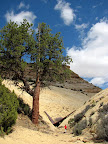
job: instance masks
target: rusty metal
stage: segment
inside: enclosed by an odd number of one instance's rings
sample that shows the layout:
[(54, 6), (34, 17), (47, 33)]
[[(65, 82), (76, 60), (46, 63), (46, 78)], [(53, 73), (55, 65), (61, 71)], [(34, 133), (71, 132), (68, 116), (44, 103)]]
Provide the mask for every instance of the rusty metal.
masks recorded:
[(48, 113), (44, 111), (47, 116), (53, 125), (55, 123), (51, 117), (47, 114)]
[(62, 118), (58, 121), (54, 122), (52, 118), (44, 111), (45, 113), (48, 117), (51, 122), (54, 126), (59, 126), (61, 122), (65, 119), (70, 115), (76, 111), (75, 109), (74, 111), (70, 113), (66, 116)]

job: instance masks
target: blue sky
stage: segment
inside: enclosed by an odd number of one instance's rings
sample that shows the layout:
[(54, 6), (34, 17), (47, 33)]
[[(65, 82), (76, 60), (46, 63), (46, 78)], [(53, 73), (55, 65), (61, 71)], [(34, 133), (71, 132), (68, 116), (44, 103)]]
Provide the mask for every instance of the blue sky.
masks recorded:
[(37, 30), (38, 23), (44, 22), (48, 24), (52, 30), (52, 33), (61, 32), (61, 36), (63, 36), (64, 46), (66, 50), (63, 55), (68, 55), (72, 57), (73, 61), (74, 62), (70, 64), (70, 68), (80, 76), (85, 79), (94, 84), (104, 89), (108, 87), (108, 0), (22, 0), (24, 1), (18, 0), (2, 0), (0, 4), (0, 28), (2, 28), (8, 22), (11, 20), (18, 23), (19, 24), (23, 19), (27, 19), (30, 23), (33, 23), (33, 28), (36, 32)]

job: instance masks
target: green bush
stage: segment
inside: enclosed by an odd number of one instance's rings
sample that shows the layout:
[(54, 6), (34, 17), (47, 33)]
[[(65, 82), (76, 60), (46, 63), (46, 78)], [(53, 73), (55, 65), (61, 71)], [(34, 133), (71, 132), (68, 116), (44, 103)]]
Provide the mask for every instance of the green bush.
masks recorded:
[(3, 85), (1, 83), (0, 88), (0, 133), (5, 132), (7, 135), (10, 131), (12, 130), (10, 130), (13, 124), (15, 124), (17, 116), (17, 114), (18, 102), (17, 97), (14, 92), (12, 93)]
[(31, 118), (32, 112), (32, 110), (31, 110), (29, 105), (24, 103), (23, 99), (22, 98), (18, 98), (19, 104), (18, 111), (17, 109), (18, 113), (23, 113)]
[(87, 105), (85, 109), (80, 113), (74, 116), (74, 121), (78, 123), (84, 116), (86, 112), (90, 109), (90, 105)]
[(104, 108), (99, 109), (100, 116), (102, 113), (104, 115), (108, 114), (108, 104), (107, 104), (102, 107)]
[(85, 120), (87, 119), (83, 120), (76, 124), (74, 128), (73, 129), (73, 133), (78, 136), (79, 135), (83, 132), (81, 131), (87, 127), (87, 120)]
[(79, 122), (84, 116), (84, 113), (82, 112), (74, 116), (74, 120), (75, 122)]
[(2, 79), (0, 75), (0, 85), (2, 85)]
[(104, 105), (100, 110), (99, 108), (99, 117), (100, 121), (97, 125), (96, 136), (97, 134), (97, 139), (101, 140), (102, 139), (108, 141), (108, 104)]
[(5, 134), (3, 130), (3, 127), (1, 127), (0, 130), (0, 136), (3, 137), (4, 137)]
[(74, 119), (72, 118), (70, 119), (69, 119), (68, 123), (71, 129), (75, 124)]
[(97, 140), (98, 138), (99, 140), (102, 139), (108, 141), (108, 114), (107, 116), (101, 117), (101, 121), (102, 122), (98, 123), (96, 132), (97, 136)]
[(93, 123), (92, 120), (91, 116), (90, 118), (89, 116), (89, 122), (88, 126), (91, 127)]

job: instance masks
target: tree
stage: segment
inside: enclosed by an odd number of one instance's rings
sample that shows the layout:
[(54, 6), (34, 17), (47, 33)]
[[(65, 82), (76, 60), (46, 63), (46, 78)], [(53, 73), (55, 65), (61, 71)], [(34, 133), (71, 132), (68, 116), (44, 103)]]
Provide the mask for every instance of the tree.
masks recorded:
[[(33, 35), (33, 31), (31, 28), (32, 24), (31, 26), (25, 19), (19, 26), (15, 23), (10, 21), (0, 32), (0, 62), (1, 72), (2, 72), (9, 76), (14, 77), (23, 81), (25, 88), (26, 92), (33, 96), (33, 104), (32, 121), (34, 124), (38, 124), (39, 112), (39, 101), (40, 87), (43, 83), (43, 81), (60, 81), (65, 74), (66, 73), (62, 65), (64, 65), (70, 61), (72, 60), (68, 57), (63, 56), (63, 51), (64, 49), (62, 37), (61, 38), (60, 33), (53, 34), (51, 33), (51, 29), (44, 23), (39, 24), (38, 28), (38, 32), (36, 35), (36, 39), (35, 41)], [(26, 63), (24, 60), (24, 56), (28, 55), (28, 53), (31, 57), (31, 61), (35, 61), (36, 79), (35, 87), (34, 91), (31, 90), (29, 85), (24, 75), (25, 67), (26, 67)]]
[(32, 121), (34, 124), (38, 124), (39, 112), (39, 102), (40, 86), (42, 83), (44, 81), (49, 78), (50, 81), (59, 80), (60, 80), (60, 71), (63, 71), (63, 62), (64, 64), (64, 65), (70, 61), (73, 61), (68, 57), (64, 57), (63, 55), (63, 51), (64, 49), (62, 37), (60, 37), (60, 33), (52, 34), (51, 33), (51, 29), (44, 23), (42, 23), (38, 25), (38, 32), (36, 35), (36, 46), (31, 51), (31, 59), (36, 61), (36, 86), (34, 91), (33, 100), (33, 106)]
[(18, 25), (15, 23), (10, 21), (7, 25), (2, 28), (2, 30), (0, 30), (0, 60), (1, 72), (10, 78), (10, 77), (14, 77), (14, 78), (22, 80), (25, 86), (26, 91), (32, 95), (33, 95), (33, 92), (30, 90), (29, 85), (28, 85), (24, 75), (24, 71), (27, 63), (24, 60), (24, 56), (25, 56), (30, 53), (29, 52), (32, 47), (35, 46), (35, 43), (33, 35), (33, 30), (31, 29), (32, 25), (33, 24), (29, 24), (26, 20), (22, 20), (24, 21), (19, 25)]

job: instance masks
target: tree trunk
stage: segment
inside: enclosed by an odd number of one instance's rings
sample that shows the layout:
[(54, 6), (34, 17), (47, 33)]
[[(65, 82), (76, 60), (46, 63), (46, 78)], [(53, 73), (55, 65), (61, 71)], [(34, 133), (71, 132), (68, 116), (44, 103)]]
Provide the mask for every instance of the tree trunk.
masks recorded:
[(16, 73), (17, 78), (21, 80), (23, 82), (24, 86), (24, 90), (29, 94), (32, 96), (33, 96), (34, 91), (30, 89), (30, 86), (27, 81), (24, 75), (24, 72), (22, 70), (20, 74), (17, 72)]
[[(41, 67), (37, 66), (36, 73), (36, 78), (37, 76), (36, 81), (36, 86), (34, 91), (33, 100), (33, 105), (32, 118), (32, 122), (37, 125), (38, 125), (39, 113), (39, 102), (40, 88), (40, 78), (39, 80), (40, 76), (40, 68)], [(40, 25), (38, 25), (39, 37), (38, 36), (39, 45), (39, 49), (38, 58), (37, 58), (40, 63)]]
[(20, 78), (20, 80), (22, 80), (25, 87), (24, 88), (26, 92), (32, 96), (33, 96), (33, 90), (30, 89), (30, 86), (25, 78)]
[(38, 125), (39, 113), (39, 102), (40, 88), (40, 81), (38, 81), (35, 88), (33, 98), (33, 105), (32, 118), (32, 122), (37, 125)]

